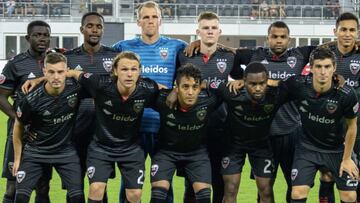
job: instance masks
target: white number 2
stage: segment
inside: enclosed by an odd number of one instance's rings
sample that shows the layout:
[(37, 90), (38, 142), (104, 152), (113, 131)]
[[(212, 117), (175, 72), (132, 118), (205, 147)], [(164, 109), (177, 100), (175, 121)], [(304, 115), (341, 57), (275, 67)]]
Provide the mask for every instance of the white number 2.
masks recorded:
[(144, 176), (144, 171), (143, 170), (139, 170), (140, 175), (137, 180), (137, 183), (143, 185), (144, 184), (143, 180)]
[(271, 173), (271, 170), (269, 170), (270, 165), (271, 167), (272, 161), (268, 159), (265, 159), (266, 164), (264, 168), (264, 173)]

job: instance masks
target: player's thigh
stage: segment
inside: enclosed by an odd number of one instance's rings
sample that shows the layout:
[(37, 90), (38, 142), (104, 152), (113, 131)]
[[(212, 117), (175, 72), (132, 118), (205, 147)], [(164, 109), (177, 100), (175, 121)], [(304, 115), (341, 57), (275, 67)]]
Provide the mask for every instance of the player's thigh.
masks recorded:
[(126, 189), (142, 189), (144, 183), (145, 175), (145, 158), (143, 150), (137, 150), (127, 156), (122, 158), (123, 159), (117, 161), (119, 169), (121, 173), (124, 183)]
[(62, 163), (54, 164), (54, 166), (67, 190), (72, 191), (81, 190), (82, 192), (83, 186), (83, 178), (81, 172), (81, 168), (80, 163), (78, 158), (66, 163)]
[(35, 188), (38, 181), (41, 177), (43, 173), (44, 168), (48, 167), (52, 167), (50, 165), (32, 161), (34, 160), (29, 160), (25, 158), (25, 159), (22, 160), (20, 164), (19, 169), (16, 175), (16, 187), (17, 193), (28, 194), (26, 195), (31, 194), (31, 191)]
[(99, 182), (106, 183), (112, 173), (113, 173), (114, 169), (114, 161), (102, 159), (102, 158), (95, 156), (94, 157), (92, 153), (89, 153), (87, 159), (87, 175), (89, 179), (89, 183)]
[(319, 157), (315, 154), (317, 153), (308, 150), (300, 149), (296, 149), (291, 174), (292, 186), (303, 186), (307, 186), (312, 187), (314, 183), (314, 179), (317, 171), (319, 167), (318, 163), (322, 163), (322, 160), (319, 160)]
[(274, 163), (272, 153), (270, 149), (256, 149), (249, 153), (249, 160), (251, 167), (253, 174), (254, 172), (255, 177), (268, 178), (270, 179), (275, 177)]
[(211, 171), (211, 167), (210, 160), (206, 151), (207, 150), (196, 151), (193, 156), (187, 156), (186, 164), (184, 165), (184, 169), (187, 177), (191, 184), (193, 184), (196, 182), (208, 184), (211, 184), (211, 175), (212, 177)]
[(168, 151), (164, 151), (160, 150), (161, 151), (156, 152), (153, 157), (151, 163), (152, 161), (151, 168), (151, 183), (160, 181), (164, 181), (171, 182), (172, 179), (176, 169), (177, 165), (176, 166), (177, 159), (176, 155)]
[(241, 150), (232, 150), (228, 152), (227, 152), (221, 161), (221, 174), (223, 175), (227, 175), (240, 174), (245, 163), (246, 157), (246, 152)]

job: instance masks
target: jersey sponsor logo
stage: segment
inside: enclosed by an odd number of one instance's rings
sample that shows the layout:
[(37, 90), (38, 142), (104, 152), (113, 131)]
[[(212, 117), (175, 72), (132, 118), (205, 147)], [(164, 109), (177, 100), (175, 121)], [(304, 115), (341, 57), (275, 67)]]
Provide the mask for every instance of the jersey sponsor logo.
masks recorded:
[(30, 73), (29, 74), (27, 78), (29, 79), (34, 78), (36, 78), (35, 74), (32, 72)]
[(142, 65), (142, 68), (141, 66), (142, 73), (166, 73), (164, 74), (168, 73), (168, 69), (167, 67), (163, 67), (158, 65), (154, 65), (146, 66)]
[(160, 50), (159, 51), (160, 57), (164, 60), (166, 60), (168, 57), (168, 48), (159, 48)]
[(86, 78), (90, 78), (92, 74), (93, 75), (92, 73), (85, 73), (84, 76)]
[(69, 113), (65, 115), (62, 115), (62, 116), (58, 118), (54, 118), (53, 120), (54, 124), (58, 124), (63, 123), (71, 119), (72, 119), (75, 114), (73, 113)]
[(144, 104), (145, 100), (136, 100), (134, 101), (133, 110), (137, 113), (141, 112), (144, 108)]
[(345, 80), (345, 84), (352, 87), (358, 87), (359, 86), (359, 82), (357, 81), (350, 80), (350, 78), (348, 78)]
[(22, 116), (22, 111), (20, 107), (17, 107), (17, 109), (16, 113), (19, 118)]
[(102, 59), (103, 61), (103, 68), (108, 72), (110, 72), (112, 68), (112, 58), (104, 58)]
[(360, 64), (356, 62), (352, 61), (351, 62), (349, 65), (350, 70), (353, 75), (355, 75), (359, 72), (360, 66)]
[(132, 122), (138, 118), (136, 117), (132, 117), (129, 115), (120, 115), (114, 114), (112, 118), (114, 120), (119, 121)]
[(225, 79), (219, 79), (216, 77), (213, 78), (209, 77), (203, 80), (208, 84), (212, 84), (211, 83), (215, 82), (216, 84), (225, 83)]
[(353, 112), (356, 113), (358, 112), (359, 107), (359, 103), (357, 102), (353, 107)]
[(8, 162), (8, 169), (10, 172), (11, 174), (13, 169), (14, 163), (15, 162)]
[(205, 119), (206, 115), (207, 114), (206, 109), (203, 109), (199, 110), (196, 114), (197, 118), (201, 121), (203, 121)]
[(21, 183), (24, 179), (26, 176), (26, 172), (24, 171), (18, 171), (16, 174), (16, 178), (18, 183)]
[(77, 65), (74, 70), (82, 71), (84, 69), (79, 65)]
[(153, 164), (151, 167), (151, 176), (155, 176), (158, 171), (159, 167), (157, 164)]
[(298, 169), (292, 169), (291, 174), (291, 178), (293, 182), (296, 178), (298, 174)]
[(189, 125), (190, 124), (184, 125), (180, 125), (180, 124), (176, 127), (178, 127), (178, 130), (187, 131), (193, 131), (201, 129), (203, 126), (204, 128), (204, 124), (196, 125), (197, 124)]
[(94, 175), (96, 170), (94, 166), (91, 166), (87, 168), (87, 175), (89, 179), (92, 179)]
[(260, 62), (262, 64), (268, 64), (270, 63), (266, 60), (268, 59), (265, 59)]
[(210, 87), (214, 89), (217, 89), (219, 86), (221, 82), (219, 81), (215, 82), (217, 81), (214, 81), (210, 83)]
[(3, 84), (6, 80), (6, 76), (2, 74), (0, 74), (0, 84)]
[(272, 79), (277, 79), (277, 80), (281, 79), (285, 79), (291, 76), (295, 75), (297, 74), (293, 74), (285, 72), (278, 71), (276, 72), (269, 71), (269, 78)]
[(68, 105), (72, 108), (74, 108), (76, 105), (78, 101), (77, 95), (76, 93), (68, 96), (67, 95)]
[(52, 114), (47, 110), (45, 110), (42, 115), (44, 116), (48, 116)]
[(270, 117), (270, 115), (264, 116), (254, 116), (244, 115), (243, 119), (246, 121), (258, 122), (269, 119)]
[(110, 100), (106, 101), (105, 100), (104, 104), (109, 106), (113, 107), (112, 101)]
[(287, 64), (292, 68), (294, 68), (297, 62), (297, 58), (292, 56), (291, 56), (287, 58)]
[(173, 119), (176, 119), (173, 113), (169, 114), (168, 113), (167, 118)]
[(103, 112), (107, 115), (111, 115), (113, 114), (106, 109), (103, 109)]
[(230, 162), (230, 158), (228, 157), (223, 157), (221, 163), (223, 168), (225, 169), (229, 166)]
[(274, 105), (272, 104), (267, 104), (265, 105), (264, 105), (263, 109), (265, 113), (269, 113), (273, 111), (274, 107)]
[(339, 102), (331, 100), (330, 100), (326, 101), (329, 103), (326, 104), (326, 108), (328, 112), (328, 113), (333, 114), (337, 109), (337, 103)]
[(327, 118), (324, 116), (322, 116), (311, 114), (311, 112), (310, 111), (308, 115), (308, 119), (309, 119), (315, 122), (325, 124), (331, 124), (335, 123), (335, 119), (331, 119)]

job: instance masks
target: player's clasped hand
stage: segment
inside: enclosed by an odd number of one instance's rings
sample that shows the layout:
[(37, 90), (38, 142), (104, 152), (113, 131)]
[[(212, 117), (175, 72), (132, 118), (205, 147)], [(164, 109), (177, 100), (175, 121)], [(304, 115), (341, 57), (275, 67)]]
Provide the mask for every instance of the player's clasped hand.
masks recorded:
[(353, 179), (359, 179), (359, 171), (356, 165), (352, 159), (346, 159), (342, 161), (340, 167), (339, 174), (340, 178), (343, 174), (343, 172), (349, 173), (347, 174)]
[(236, 80), (234, 81), (230, 81), (227, 83), (227, 87), (228, 87), (230, 92), (235, 92), (233, 93), (237, 94), (239, 89), (241, 89), (244, 85), (244, 80)]

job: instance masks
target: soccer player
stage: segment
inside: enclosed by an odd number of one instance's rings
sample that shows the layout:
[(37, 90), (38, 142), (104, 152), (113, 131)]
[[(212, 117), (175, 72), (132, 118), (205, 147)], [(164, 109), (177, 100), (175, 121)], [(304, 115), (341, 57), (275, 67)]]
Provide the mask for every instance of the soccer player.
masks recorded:
[(141, 194), (144, 178), (145, 162), (145, 158), (143, 150), (140, 146), (138, 133), (144, 108), (153, 104), (158, 92), (158, 85), (152, 80), (139, 78), (140, 74), (140, 58), (132, 52), (121, 52), (114, 60), (112, 66), (112, 73), (113, 79), (109, 81), (108, 76), (95, 75), (90, 73), (81, 74), (81, 71), (69, 70), (69, 76), (77, 78), (82, 86), (89, 92), (94, 99), (96, 115), (96, 133), (88, 148), (87, 161), (87, 171), (90, 184), (88, 200), (89, 203), (100, 203), (102, 201), (108, 178), (112, 173), (114, 169), (113, 164), (117, 163), (125, 183), (126, 193), (126, 198), (125, 202), (139, 203), (141, 199)]
[(201, 92), (201, 71), (192, 64), (186, 64), (177, 70), (176, 75), (176, 88), (178, 105), (176, 109), (171, 109), (166, 105), (166, 101), (169, 91), (161, 91), (156, 103), (155, 108), (160, 114), (160, 124), (158, 149), (152, 159), (151, 174), (151, 182), (152, 188), (151, 203), (165, 203), (170, 184), (176, 168), (184, 168), (186, 176), (190, 182), (195, 192), (196, 202), (201, 203), (210, 203), (211, 191), (211, 181), (210, 162), (207, 151), (205, 139), (208, 121), (210, 117), (211, 112), (214, 111), (219, 104), (215, 96), (211, 96), (206, 92)]
[(221, 163), (222, 167), (221, 170), (225, 185), (223, 203), (235, 203), (240, 183), (242, 168), (245, 162), (246, 154), (248, 154), (252, 170), (255, 176), (261, 202), (274, 202), (274, 196), (272, 186), (272, 180), (274, 173), (273, 155), (270, 144), (269, 135), (270, 127), (273, 119), (277, 111), (284, 102), (286, 98), (280, 94), (279, 88), (267, 87), (268, 73), (264, 65), (258, 62), (251, 62), (246, 68), (244, 74), (244, 88), (240, 89), (238, 94), (230, 93), (224, 83), (211, 82), (209, 88), (228, 105), (228, 115), (226, 119), (226, 133), (229, 137), (230, 141)]
[[(84, 37), (84, 41), (82, 45), (64, 53), (68, 60), (68, 67), (77, 70), (98, 74), (110, 76), (111, 66), (113, 58), (118, 54), (111, 48), (101, 44), (101, 38), (103, 37), (104, 29), (104, 20), (103, 16), (96, 12), (88, 12), (82, 16), (80, 31)], [(74, 142), (80, 158), (83, 178), (85, 176), (86, 170), (86, 155), (88, 146), (95, 133), (96, 120), (95, 115), (95, 106), (92, 98), (86, 98), (81, 101), (74, 131)], [(103, 202), (107, 202), (107, 195), (105, 193)]]
[(341, 202), (356, 202), (356, 197), (357, 179), (359, 175), (358, 169), (351, 157), (357, 131), (357, 115), (359, 106), (357, 97), (354, 89), (346, 85), (338, 89), (334, 87), (333, 75), (336, 69), (336, 56), (330, 49), (318, 48), (312, 52), (310, 59), (311, 73), (309, 76), (300, 76), (292, 77), (280, 84), (280, 89), (287, 92), (290, 99), (294, 100), (301, 116), (302, 128), (299, 140), (299, 144), (296, 149), (291, 177), (293, 186), (292, 191), (292, 202), (301, 203), (306, 201), (310, 188), (313, 184), (314, 178), (318, 169), (325, 168), (329, 170), (333, 175), (340, 194)]
[[(141, 36), (130, 40), (120, 41), (112, 46), (118, 51), (131, 51), (137, 53), (141, 58), (141, 72), (142, 76), (152, 79), (159, 83), (171, 88), (173, 84), (174, 77), (176, 66), (176, 55), (185, 48), (186, 44), (184, 41), (170, 38), (164, 36), (160, 36), (159, 28), (161, 24), (161, 11), (159, 5), (153, 1), (147, 1), (139, 5), (137, 12), (137, 23), (141, 30)], [(146, 108), (144, 114), (142, 121), (142, 125), (140, 130), (143, 144), (145, 148), (145, 153), (151, 155), (152, 157), (156, 138), (160, 123), (159, 118), (159, 114), (150, 108)], [(124, 198), (123, 186), (120, 193), (120, 201), (123, 202)], [(172, 203), (172, 195), (168, 194), (168, 202)]]
[[(7, 133), (7, 139), (2, 176), (7, 178), (6, 190), (3, 201), (5, 203), (10, 203), (14, 202), (15, 192), (15, 177), (13, 177), (11, 172), (13, 167), (13, 158), (12, 129), (15, 117), (15, 110), (8, 100), (9, 97), (15, 95), (19, 92), (22, 84), (27, 80), (42, 76), (43, 60), (45, 56), (45, 53), (49, 46), (50, 42), (50, 36), (51, 30), (49, 25), (43, 21), (33, 21), (28, 24), (26, 39), (30, 46), (30, 47), (27, 51), (16, 56), (8, 62), (0, 76), (0, 109), (9, 117)], [(36, 189), (36, 202), (49, 202), (48, 192), (49, 190), (48, 180), (51, 176), (51, 171), (47, 171), (45, 177), (40, 180)], [(14, 99), (14, 104), (17, 103), (15, 96)]]
[[(234, 54), (231, 52), (217, 47), (218, 45), (218, 40), (221, 34), (219, 18), (214, 12), (202, 12), (198, 18), (198, 27), (196, 31), (197, 35), (201, 38), (200, 43), (200, 52), (192, 57), (187, 57), (182, 52), (178, 54), (178, 66), (184, 65), (188, 63), (191, 63), (195, 65), (201, 70), (202, 76), (202, 80), (204, 80), (208, 83), (214, 82), (222, 82), (227, 83), (229, 74), (234, 79), (240, 79), (242, 74), (241, 69), (234, 69)], [(224, 123), (226, 115), (226, 107), (222, 104), (216, 111), (212, 113), (209, 123), (207, 136), (209, 153), (211, 162), (213, 195), (212, 201), (215, 203), (221, 203), (222, 201), (224, 189), (222, 177), (220, 173), (221, 161), (223, 151), (224, 132)], [(192, 197), (191, 187), (186, 186), (190, 189), (186, 191), (184, 202), (188, 202)]]
[[(17, 102), (16, 118), (13, 131), (14, 159), (13, 174), (17, 179), (15, 203), (25, 203), (29, 202), (32, 191), (45, 170), (50, 167), (55, 167), (68, 191), (71, 202), (78, 203), (85, 203), (82, 185), (82, 179), (80, 171), (80, 162), (71, 140), (73, 128), (78, 107), (78, 102), (81, 97), (81, 87), (74, 79), (66, 80), (67, 64), (66, 58), (62, 54), (56, 53), (49, 53), (44, 60), (44, 76), (46, 81), (33, 91)], [(29, 141), (23, 146), (22, 141), (25, 127), (29, 133), (37, 135), (33, 140)]]
[[(335, 53), (336, 57), (337, 65), (336, 72), (343, 76), (347, 85), (352, 86), (356, 90), (357, 94), (359, 90), (360, 72), (360, 53), (356, 49), (356, 45), (355, 45), (358, 35), (359, 20), (354, 14), (350, 13), (342, 13), (337, 19), (335, 28), (334, 33), (337, 38), (337, 44), (328, 47)], [(324, 172), (320, 179), (321, 181), (319, 193), (319, 202), (333, 203), (335, 202), (334, 191), (334, 181), (332, 175)], [(359, 159), (360, 156), (360, 136), (357, 136), (354, 148), (354, 151)], [(360, 202), (360, 188), (357, 188), (357, 201)], [(358, 133), (360, 132), (358, 128)]]

